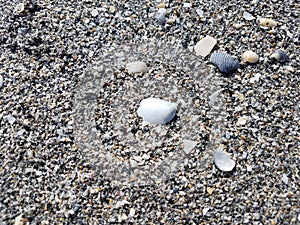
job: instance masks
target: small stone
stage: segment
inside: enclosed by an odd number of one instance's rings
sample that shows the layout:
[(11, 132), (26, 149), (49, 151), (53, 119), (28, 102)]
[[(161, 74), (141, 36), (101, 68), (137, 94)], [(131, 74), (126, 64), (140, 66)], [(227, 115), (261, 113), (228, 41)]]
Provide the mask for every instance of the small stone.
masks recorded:
[(209, 210), (209, 208), (204, 208), (202, 211), (202, 215), (205, 216)]
[(21, 214), (15, 218), (15, 225), (25, 225), (27, 221), (26, 217), (22, 214)]
[(246, 165), (246, 168), (248, 172), (252, 172), (252, 167), (250, 165)]
[(98, 16), (99, 13), (97, 9), (93, 9), (91, 12), (91, 15), (94, 17)]
[(190, 8), (194, 5), (191, 3), (183, 3), (183, 7), (186, 8)]
[(207, 187), (207, 193), (210, 195), (213, 193), (214, 189), (215, 188), (209, 187)]
[(242, 126), (246, 124), (249, 118), (247, 117), (249, 116), (243, 116), (239, 118), (236, 125), (238, 126)]
[(134, 217), (136, 210), (133, 208), (131, 208), (129, 212), (129, 217)]
[(0, 89), (3, 85), (3, 77), (4, 76), (0, 75)]
[(250, 63), (254, 63), (258, 62), (259, 58), (259, 57), (256, 53), (251, 50), (249, 50), (245, 51), (242, 55), (243, 59), (244, 59), (248, 62)]
[(195, 49), (196, 55), (198, 56), (200, 55), (204, 57), (208, 55), (214, 47), (216, 45), (217, 41), (216, 39), (210, 36), (207, 36), (201, 40), (196, 44)]
[(234, 23), (233, 26), (234, 27), (237, 29), (238, 29), (244, 26), (244, 24), (242, 23)]
[(223, 152), (219, 150), (213, 152), (213, 156), (214, 162), (219, 169), (223, 171), (231, 171), (235, 166), (235, 161), (230, 158), (229, 157), (228, 155)]
[(136, 73), (144, 73), (148, 71), (148, 67), (147, 67), (146, 63), (145, 63), (141, 61), (135, 61), (137, 62), (132, 62), (127, 64), (126, 66), (126, 70), (127, 70), (129, 74)]
[(158, 23), (158, 24), (163, 25), (166, 23), (166, 17), (164, 13), (158, 13), (155, 18), (156, 18), (156, 19)]
[(158, 3), (157, 8), (165, 8), (166, 4), (163, 2), (159, 4)]
[(184, 149), (183, 149), (186, 154), (188, 154), (194, 149), (197, 144), (197, 142), (189, 140), (183, 140), (183, 143)]
[(289, 180), (286, 174), (284, 173), (282, 176), (281, 180), (286, 184), (290, 183), (289, 182)]
[(248, 21), (255, 19), (255, 17), (254, 17), (249, 13), (245, 11), (243, 14), (244, 19)]
[(6, 121), (8, 121), (11, 125), (14, 124), (15, 120), (16, 122), (16, 118), (14, 116), (10, 115), (3, 117), (8, 120)]
[(271, 19), (267, 18), (261, 18), (259, 22), (259, 25), (265, 27), (273, 27), (277, 25), (277, 22)]

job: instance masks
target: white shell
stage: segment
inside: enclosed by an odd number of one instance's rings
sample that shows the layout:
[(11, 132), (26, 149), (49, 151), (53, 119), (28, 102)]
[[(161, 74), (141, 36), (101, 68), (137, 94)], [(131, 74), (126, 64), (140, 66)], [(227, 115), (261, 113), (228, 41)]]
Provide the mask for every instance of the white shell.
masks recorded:
[(221, 151), (218, 150), (213, 152), (213, 159), (215, 164), (220, 170), (225, 171), (231, 171), (235, 166), (235, 161), (231, 159), (228, 155)]
[(199, 41), (195, 46), (195, 51), (197, 56), (201, 55), (202, 56), (204, 57), (208, 55), (214, 47), (216, 45), (217, 41), (216, 39), (210, 36), (206, 36), (206, 37)]
[(245, 51), (242, 55), (243, 59), (244, 59), (248, 62), (250, 63), (254, 63), (258, 62), (259, 58), (259, 56), (254, 52), (250, 50)]
[(267, 18), (261, 18), (259, 22), (260, 25), (264, 27), (273, 27), (277, 25), (277, 22), (271, 19)]
[(141, 61), (137, 61), (129, 63), (126, 66), (126, 70), (127, 70), (129, 74), (135, 73), (146, 72), (148, 71), (148, 67), (147, 67), (146, 63), (145, 63)]
[(25, 9), (25, 7), (24, 3), (20, 3), (16, 5), (15, 8), (15, 12), (19, 14), (22, 13)]
[(244, 19), (249, 21), (255, 19), (255, 17), (251, 16), (253, 15), (245, 11), (243, 14)]
[(145, 121), (152, 124), (165, 124), (171, 121), (174, 117), (176, 113), (176, 104), (156, 98), (148, 98), (142, 100), (140, 106), (137, 111), (138, 115), (142, 117), (144, 121)]
[(0, 89), (3, 85), (3, 77), (4, 76), (0, 75)]

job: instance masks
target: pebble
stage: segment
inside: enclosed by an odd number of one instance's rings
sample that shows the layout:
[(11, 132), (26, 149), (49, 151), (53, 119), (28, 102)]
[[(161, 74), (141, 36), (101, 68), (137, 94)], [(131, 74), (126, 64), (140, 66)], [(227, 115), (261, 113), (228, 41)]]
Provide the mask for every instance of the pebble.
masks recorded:
[(259, 21), (259, 25), (265, 27), (275, 27), (277, 24), (277, 22), (271, 19), (267, 18), (261, 18)]
[(249, 119), (248, 116), (243, 116), (239, 118), (236, 125), (238, 126), (242, 126), (246, 124)]
[(166, 23), (166, 17), (165, 13), (157, 13), (155, 17), (158, 23), (158, 24), (163, 25)]
[(148, 99), (143, 99), (140, 104), (140, 106), (137, 111), (138, 115), (142, 117), (144, 121), (153, 124), (158, 124), (162, 125), (167, 123), (171, 121), (175, 116), (176, 112), (176, 106), (175, 104), (161, 99), (155, 98), (146, 98)]
[(245, 20), (250, 21), (255, 19), (255, 17), (254, 17), (249, 13), (246, 11), (244, 11), (243, 16)]
[(245, 51), (242, 55), (242, 58), (246, 60), (246, 61), (250, 63), (254, 63), (258, 62), (259, 58), (259, 57), (256, 53), (251, 50), (249, 50)]
[(226, 154), (222, 151), (221, 151), (218, 150), (213, 152), (213, 157), (215, 165), (221, 170), (224, 171), (228, 171), (226, 172), (233, 170), (233, 169), (235, 166), (235, 161), (233, 160)]
[(206, 37), (199, 41), (195, 46), (195, 51), (197, 56), (199, 56), (199, 55), (204, 57), (208, 55), (214, 47), (216, 45), (217, 41), (216, 39), (210, 36), (206, 36)]
[(239, 61), (234, 57), (229, 54), (221, 52), (217, 52), (212, 54), (209, 61), (218, 67), (219, 71), (223, 73), (228, 73), (237, 69), (240, 68)]
[(0, 89), (3, 85), (3, 77), (4, 76), (0, 75)]
[(196, 147), (197, 143), (197, 142), (189, 140), (185, 140), (187, 139), (183, 140), (184, 151), (187, 155), (188, 154)]
[(148, 69), (147, 64), (141, 61), (137, 61), (133, 62), (126, 64), (126, 70), (127, 70), (129, 74), (136, 73), (144, 73), (148, 71)]
[(91, 11), (91, 15), (94, 17), (98, 16), (98, 13), (99, 15), (98, 9), (94, 9)]

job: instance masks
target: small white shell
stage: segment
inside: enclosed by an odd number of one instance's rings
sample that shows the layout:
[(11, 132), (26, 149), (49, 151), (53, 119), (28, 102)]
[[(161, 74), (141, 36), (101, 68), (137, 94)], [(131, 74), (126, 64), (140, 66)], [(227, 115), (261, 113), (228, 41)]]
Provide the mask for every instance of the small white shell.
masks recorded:
[(143, 118), (143, 120), (149, 123), (154, 124), (165, 124), (171, 121), (174, 117), (176, 113), (176, 104), (156, 98), (148, 98), (142, 100), (140, 106), (137, 111), (137, 114)]
[(25, 7), (24, 3), (20, 3), (16, 5), (14, 11), (19, 14), (23, 12), (25, 9)]
[(255, 63), (258, 62), (259, 58), (259, 56), (254, 52), (250, 50), (246, 51), (242, 54), (243, 60), (244, 58), (247, 62), (251, 63)]
[(147, 67), (146, 63), (145, 63), (141, 61), (137, 61), (129, 63), (126, 66), (126, 70), (127, 70), (129, 74), (135, 73), (139, 73), (141, 72), (143, 73), (148, 71), (148, 67)]
[(277, 25), (277, 22), (271, 19), (267, 18), (261, 18), (259, 22), (260, 25), (264, 27), (273, 27)]
[(225, 171), (231, 171), (235, 166), (235, 161), (233, 160), (226, 154), (222, 151), (221, 151), (218, 150), (213, 152), (213, 159), (215, 164), (220, 170)]
[(214, 47), (216, 45), (217, 41), (216, 39), (210, 36), (206, 36), (206, 37), (199, 41), (195, 46), (195, 51), (197, 56), (201, 55), (202, 56), (204, 57), (208, 55)]

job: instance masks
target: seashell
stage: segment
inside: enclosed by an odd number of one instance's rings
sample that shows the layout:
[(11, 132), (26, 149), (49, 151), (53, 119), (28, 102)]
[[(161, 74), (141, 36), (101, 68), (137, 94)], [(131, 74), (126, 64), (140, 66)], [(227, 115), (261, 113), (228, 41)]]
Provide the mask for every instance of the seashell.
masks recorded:
[(0, 89), (3, 85), (3, 77), (4, 76), (0, 75)]
[(148, 71), (148, 67), (147, 67), (146, 63), (145, 63), (141, 61), (137, 61), (133, 62), (126, 64), (126, 70), (127, 70), (129, 74), (135, 73), (139, 73), (141, 72), (143, 73)]
[(223, 152), (223, 151), (218, 150), (213, 152), (213, 159), (215, 164), (220, 170), (225, 171), (232, 171), (235, 166), (235, 161), (231, 159), (228, 155)]
[(20, 3), (16, 5), (14, 11), (18, 14), (22, 13), (25, 9), (25, 7), (24, 3)]
[(210, 36), (206, 36), (206, 37), (199, 41), (195, 46), (195, 51), (197, 56), (201, 55), (202, 56), (204, 57), (208, 55), (214, 47), (216, 45), (217, 41), (216, 39)]
[(242, 56), (246, 61), (250, 63), (254, 63), (258, 62), (259, 58), (259, 56), (254, 52), (250, 50), (246, 51), (242, 54)]
[(267, 18), (261, 18), (259, 22), (260, 25), (266, 27), (273, 27), (277, 25), (277, 22), (271, 19)]
[(278, 49), (275, 53), (271, 55), (271, 58), (273, 58), (280, 62), (284, 62), (289, 60), (287, 53), (283, 50), (282, 49)]
[(154, 124), (165, 124), (171, 121), (174, 117), (176, 113), (177, 108), (176, 104), (160, 99), (156, 98), (155, 98), (148, 98), (142, 100), (138, 109), (137, 112), (138, 115), (143, 118), (143, 120), (149, 123)]
[(216, 53), (213, 53), (210, 58), (210, 62), (217, 66), (219, 70), (223, 73), (228, 73), (239, 68), (240, 68), (239, 61), (234, 57), (229, 54), (220, 52)]

